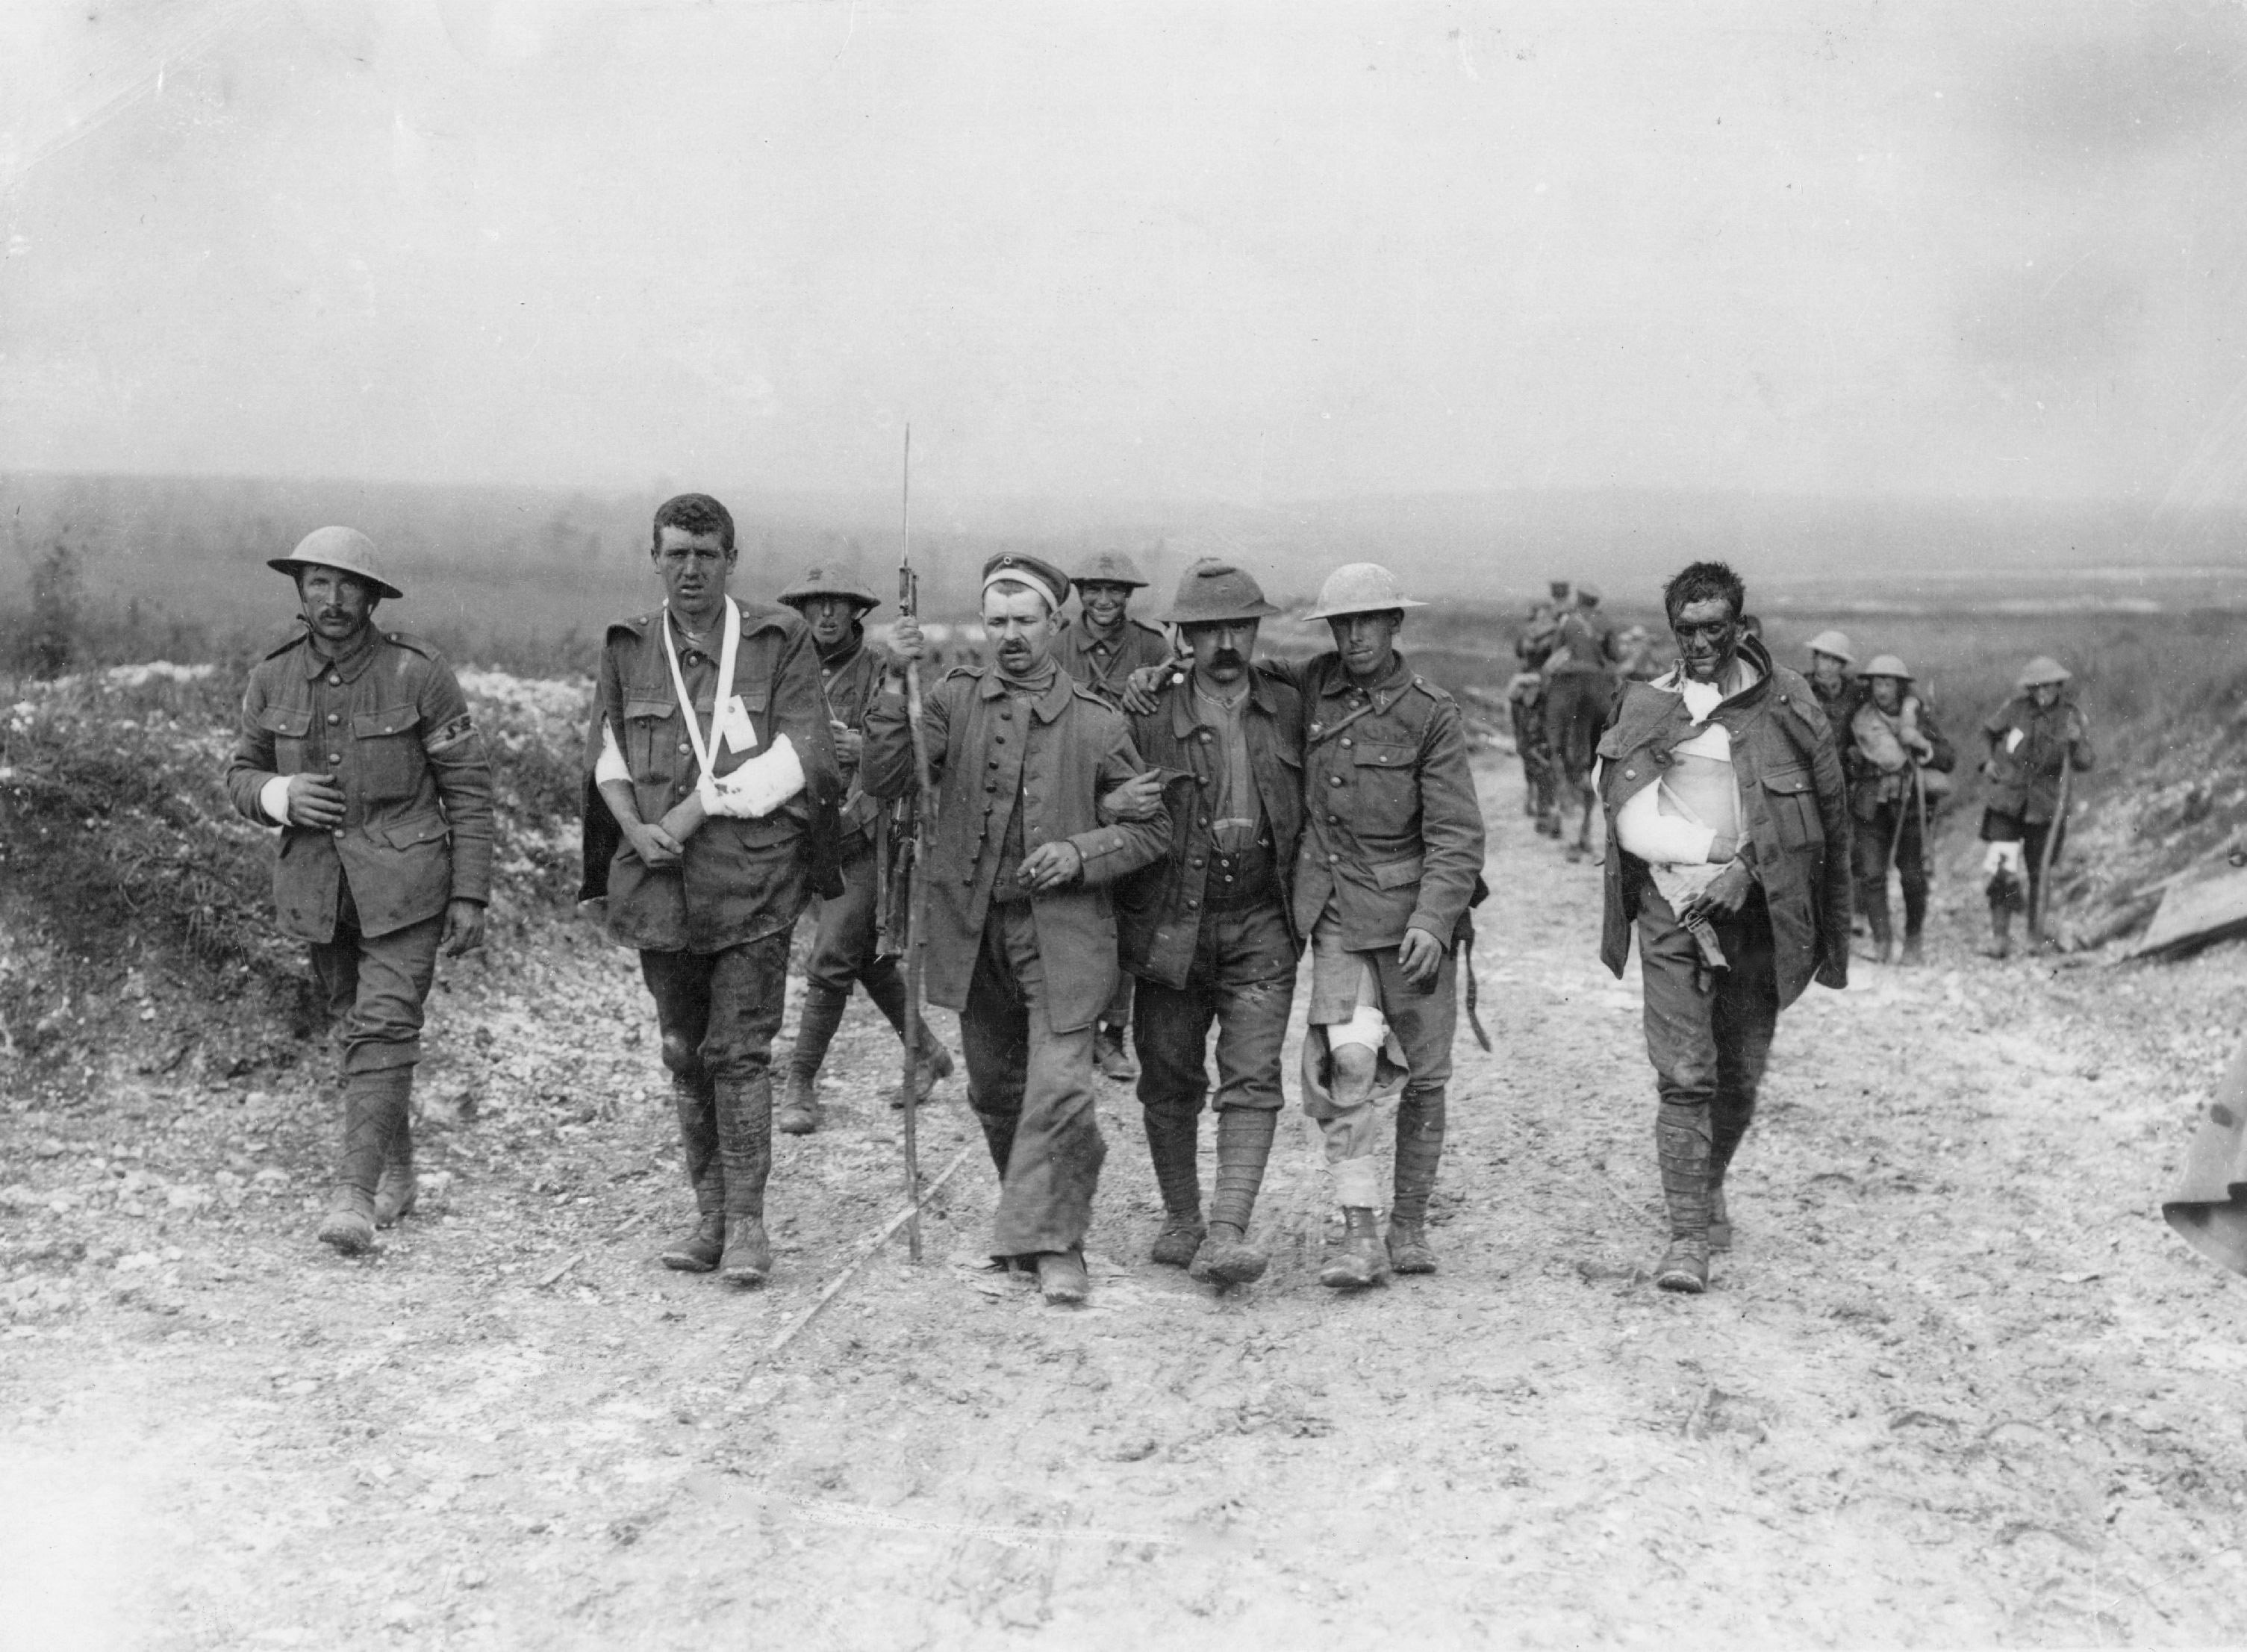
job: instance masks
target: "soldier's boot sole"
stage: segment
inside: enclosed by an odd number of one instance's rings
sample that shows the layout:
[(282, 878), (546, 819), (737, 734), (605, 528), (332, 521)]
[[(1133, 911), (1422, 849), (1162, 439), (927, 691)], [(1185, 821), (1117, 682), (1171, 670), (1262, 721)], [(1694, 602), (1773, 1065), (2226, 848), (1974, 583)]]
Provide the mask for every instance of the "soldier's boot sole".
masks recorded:
[(727, 1282), (747, 1286), (764, 1283), (772, 1270), (772, 1256), (769, 1243), (760, 1218), (739, 1218), (726, 1222), (724, 1247), (717, 1266)]
[(1250, 1283), (1264, 1276), (1270, 1260), (1267, 1253), (1247, 1242), (1243, 1232), (1227, 1224), (1214, 1225), (1196, 1252), (1188, 1269), (1190, 1277), (1201, 1283), (1224, 1287)]
[(707, 1273), (717, 1269), (724, 1252), (725, 1225), (722, 1216), (708, 1216), (699, 1219), (694, 1225), (674, 1238), (659, 1254), (659, 1259), (665, 1267), (680, 1272)]
[(790, 1074), (782, 1102), (774, 1116), (774, 1128), (783, 1133), (801, 1137), (816, 1132), (823, 1121), (823, 1109), (817, 1096), (817, 1076)]
[[(925, 1054), (916, 1062), (914, 1076), (917, 1104), (927, 1104), (938, 1082), (950, 1078), (955, 1071), (954, 1059), (942, 1045), (931, 1041)], [(890, 1106), (894, 1109), (902, 1109), (905, 1101), (901, 1087), (891, 1096)]]
[(1079, 1249), (1064, 1252), (1041, 1253), (1035, 1259), (1041, 1295), (1047, 1303), (1067, 1306), (1084, 1303), (1089, 1294), (1089, 1277)]
[(1161, 1265), (1183, 1268), (1191, 1266), (1205, 1241), (1207, 1232), (1199, 1215), (1167, 1215), (1162, 1230), (1150, 1249), (1150, 1260)]
[(1385, 1245), (1394, 1271), (1399, 1274), (1432, 1274), (1438, 1271), (1437, 1259), (1428, 1241), (1424, 1225), (1403, 1223), (1391, 1219), (1385, 1239)]
[(373, 1202), (373, 1222), (378, 1228), (390, 1228), (415, 1210), (418, 1204), (418, 1176), (410, 1169), (386, 1168), (379, 1182)]
[(353, 1188), (338, 1189), (318, 1231), (317, 1239), (345, 1256), (358, 1256), (372, 1251), (375, 1246), (375, 1226), (371, 1197)]
[(1678, 1294), (1698, 1294), (1706, 1291), (1709, 1274), (1709, 1244), (1704, 1240), (1677, 1239), (1672, 1241), (1655, 1270), (1654, 1282), (1659, 1289)]
[(1375, 1234), (1352, 1235), (1319, 1273), (1321, 1285), (1339, 1289), (1369, 1287), (1386, 1281), (1393, 1269), (1384, 1243)]

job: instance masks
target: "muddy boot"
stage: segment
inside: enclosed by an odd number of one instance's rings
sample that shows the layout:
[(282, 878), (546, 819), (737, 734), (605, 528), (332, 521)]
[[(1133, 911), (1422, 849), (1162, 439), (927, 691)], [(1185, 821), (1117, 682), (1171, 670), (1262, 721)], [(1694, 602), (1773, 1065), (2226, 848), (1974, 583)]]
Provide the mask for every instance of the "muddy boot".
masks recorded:
[(2011, 949), (2010, 934), (2012, 914), (2011, 907), (1993, 900), (1991, 905), (1991, 940), (1984, 950), (1984, 955), (1999, 959), (2009, 958)]
[(1346, 1231), (1342, 1246), (1322, 1269), (1319, 1277), (1321, 1284), (1335, 1288), (1367, 1287), (1387, 1280), (1392, 1266), (1377, 1226), (1375, 1211), (1369, 1207), (1344, 1207)]
[(1127, 1082), (1137, 1077), (1137, 1067), (1125, 1049), (1123, 1027), (1103, 1022), (1096, 1028), (1093, 1054), (1094, 1063), (1098, 1071), (1109, 1079), (1119, 1082)]
[(1899, 963), (1905, 967), (1919, 967), (1924, 964), (1923, 937), (1917, 932), (1908, 932), (1902, 939)]
[(680, 1132), (686, 1178), (694, 1195), (697, 1219), (673, 1238), (659, 1253), (659, 1259), (667, 1269), (707, 1273), (718, 1266), (724, 1244), (723, 1172), (719, 1152), (714, 1102), (706, 1082), (681, 1074), (673, 1078), (673, 1100)]
[[(894, 967), (871, 970), (861, 978), (861, 984), (902, 1041), (905, 1034), (906, 1014), (906, 985), (902, 971)], [(919, 1049), (914, 1067), (915, 1102), (926, 1104), (937, 1083), (955, 1071), (954, 1062), (924, 1019), (920, 1024)], [(891, 1090), (889, 1106), (901, 1110), (905, 1102), (901, 1083)]]
[(769, 1078), (762, 1075), (753, 1080), (721, 1080), (714, 1084), (716, 1120), (723, 1185), (724, 1244), (718, 1270), (727, 1281), (745, 1285), (763, 1282), (771, 1270), (771, 1252), (762, 1223), (764, 1191), (770, 1170), (772, 1110)]
[(823, 983), (808, 981), (782, 1102), (773, 1122), (781, 1132), (798, 1136), (813, 1134), (823, 1121), (818, 1096), (818, 1075), (848, 1005), (849, 993)]
[(1873, 959), (1885, 964), (1890, 961), (1892, 938), (1891, 922), (1884, 905), (1878, 908), (1868, 906), (1867, 918), (1870, 934)]
[(1223, 1286), (1252, 1282), (1264, 1273), (1269, 1263), (1266, 1252), (1246, 1242), (1246, 1235), (1276, 1130), (1275, 1109), (1236, 1107), (1221, 1109), (1218, 1114), (1216, 1174), (1208, 1232), (1196, 1251), (1189, 1267), (1190, 1276), (1200, 1282)]
[(1045, 1302), (1059, 1305), (1082, 1304), (1089, 1297), (1089, 1280), (1081, 1249), (1072, 1247), (1069, 1251), (1038, 1253), (1036, 1262), (1040, 1292)]
[(389, 1228), (414, 1209), (419, 1198), (409, 1105), (393, 1136), (372, 1200), (372, 1218), (377, 1228)]
[(345, 1141), (335, 1191), (317, 1233), (318, 1239), (345, 1255), (359, 1255), (373, 1248), (375, 1227), (374, 1194), (389, 1153), (391, 1143), (409, 1105), (413, 1068), (405, 1066), (347, 1075), (345, 1088)]
[[(952, 1075), (955, 1069), (954, 1060), (946, 1048), (930, 1034), (924, 1025), (920, 1049), (914, 1066), (915, 1102), (922, 1106), (928, 1103), (938, 1083)], [(901, 1109), (905, 1101), (901, 1092), (892, 1096), (891, 1106)]]
[(1656, 1136), (1661, 1177), (1672, 1239), (1656, 1270), (1655, 1283), (1663, 1290), (1698, 1294), (1706, 1289), (1710, 1249), (1711, 1123), (1706, 1108), (1665, 1102), (1658, 1109)]
[(1185, 1113), (1150, 1106), (1142, 1110), (1150, 1153), (1165, 1212), (1164, 1226), (1150, 1251), (1151, 1260), (1163, 1265), (1185, 1268), (1192, 1263), (1206, 1232), (1201, 1217), (1198, 1166), (1199, 1112)]
[(1398, 1109), (1394, 1190), (1386, 1247), (1397, 1273), (1424, 1274), (1437, 1272), (1437, 1261), (1425, 1233), (1426, 1211), (1440, 1164), (1445, 1126), (1445, 1096), (1440, 1089), (1421, 1096), (1406, 1096)]

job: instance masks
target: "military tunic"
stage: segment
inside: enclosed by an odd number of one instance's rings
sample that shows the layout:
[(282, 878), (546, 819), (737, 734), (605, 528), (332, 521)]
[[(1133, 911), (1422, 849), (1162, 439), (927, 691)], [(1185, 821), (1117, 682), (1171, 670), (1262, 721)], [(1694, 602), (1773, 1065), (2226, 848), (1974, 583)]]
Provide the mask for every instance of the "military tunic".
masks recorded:
[(1143, 667), (1164, 665), (1172, 658), (1172, 649), (1161, 631), (1127, 616), (1114, 638), (1098, 634), (1081, 611), (1060, 632), (1055, 646), (1055, 659), (1076, 684), (1112, 703), (1120, 694), (1130, 673)]

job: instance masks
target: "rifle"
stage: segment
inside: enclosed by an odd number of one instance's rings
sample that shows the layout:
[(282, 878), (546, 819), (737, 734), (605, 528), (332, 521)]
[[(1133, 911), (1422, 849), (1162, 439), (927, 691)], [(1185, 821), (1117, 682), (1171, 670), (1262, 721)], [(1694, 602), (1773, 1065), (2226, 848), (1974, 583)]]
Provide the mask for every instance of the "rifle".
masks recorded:
[[(919, 871), (925, 862), (930, 823), (934, 816), (932, 774), (924, 727), (924, 711), (918, 659), (906, 661), (907, 712), (914, 756), (916, 787), (910, 854), (899, 857), (898, 874), (906, 884), (905, 934), (903, 938), (906, 987), (904, 1037), (902, 1109), (909, 1258), (915, 1262), (921, 1260), (920, 1198), (917, 1143), (918, 1071), (923, 1039), (922, 1005), (925, 884)], [(909, 503), (910, 475), (910, 424), (905, 431), (900, 526), (901, 551), (898, 604), (901, 616), (918, 618), (918, 577), (910, 563)]]

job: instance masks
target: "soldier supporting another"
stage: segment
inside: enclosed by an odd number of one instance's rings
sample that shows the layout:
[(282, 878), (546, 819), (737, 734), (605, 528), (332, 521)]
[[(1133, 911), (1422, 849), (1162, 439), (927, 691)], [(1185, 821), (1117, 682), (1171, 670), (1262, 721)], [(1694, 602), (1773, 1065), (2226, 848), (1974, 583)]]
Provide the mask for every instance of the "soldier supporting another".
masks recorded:
[(226, 785), (233, 804), (249, 818), (283, 828), (273, 887), (283, 932), (310, 943), (312, 966), (331, 1014), (342, 1018), (345, 1137), (338, 1178), (318, 1237), (344, 1254), (360, 1253), (416, 1203), (409, 1097), (438, 952), (454, 956), (482, 945), (493, 849), (492, 782), (488, 757), (451, 669), (432, 646), (406, 633), (379, 631), (371, 621), (379, 601), (403, 594), (380, 575), (372, 543), (348, 527), (318, 529), (269, 566), (295, 577), (305, 630), (252, 668)]
[(666, 592), (662, 609), (608, 627), (597, 690), (595, 782), (621, 837), (603, 858), (589, 817), (588, 888), (602, 887), (592, 863), (604, 866), (608, 932), (637, 952), (657, 1013), (698, 1219), (660, 1253), (665, 1266), (752, 1285), (766, 1279), (773, 1259), (762, 1219), (771, 1157), (770, 1045), (781, 1025), (790, 933), (816, 882), (832, 892), (833, 798), (840, 786), (811, 633), (793, 611), (736, 603), (726, 591), (736, 559), (734, 521), (717, 500), (692, 493), (666, 501), (654, 514), (650, 557)]
[(1992, 928), (1990, 954), (2002, 959), (2009, 954), (2011, 918), (2025, 905), (2039, 925), (2044, 918), (2044, 869), (2056, 861), (2066, 837), (2062, 779), (2071, 772), (2088, 771), (2095, 761), (2086, 718), (2066, 688), (2072, 674), (2053, 659), (2039, 656), (2017, 679), (2018, 693), (1987, 719), (1980, 729), (1989, 751), (1982, 769), (1989, 780), (1980, 836), (1988, 846), (1984, 866)]
[[(1859, 907), (1865, 913), (1877, 957), (1886, 963), (1921, 964), (1929, 887), (1927, 773), (1947, 775), (1955, 764), (1955, 753), (1925, 701), (1912, 693), (1913, 679), (1899, 657), (1877, 655), (1863, 673), (1868, 693), (1847, 721), (1844, 755), (1854, 829), (1853, 850)], [(1888, 868), (1894, 864), (1898, 872), (1906, 919), (1899, 950), (1894, 950), (1888, 895)]]
[[(1188, 570), (1167, 614), (1193, 663), (1187, 679), (1164, 686), (1151, 711), (1131, 719), (1135, 745), (1158, 774), (1170, 834), (1168, 856), (1127, 880), (1117, 893), (1123, 963), (1138, 980), (1134, 1036), (1142, 1067), (1137, 1089), (1166, 1219), (1151, 1258), (1222, 1286), (1260, 1278), (1268, 1258), (1245, 1238), (1284, 1101), (1281, 1071), (1301, 944), (1288, 905), (1301, 825), (1303, 713), (1294, 687), (1251, 668), (1260, 618), (1277, 613), (1247, 571), (1207, 558)], [(1209, 1092), (1205, 1048), (1212, 1023), (1217, 1027), (1216, 1184), (1205, 1230), (1198, 1164), (1200, 1110)]]
[(1597, 611), (1602, 593), (1589, 582), (1575, 586), (1575, 604), (1561, 611), (1552, 652), (1545, 666), (1547, 739), (1561, 775), (1562, 794), (1581, 806), (1580, 832), (1567, 853), (1573, 861), (1588, 853), (1589, 829), (1595, 802), (1591, 777), (1595, 747), (1615, 701), (1620, 652), (1612, 621)]
[[(1426, 1210), (1440, 1163), (1457, 1007), (1454, 937), (1475, 896), (1485, 847), (1460, 712), (1450, 694), (1415, 673), (1393, 645), (1407, 609), (1425, 605), (1404, 597), (1393, 574), (1381, 565), (1358, 563), (1335, 570), (1308, 617), (1328, 621), (1336, 648), (1298, 667), (1261, 661), (1259, 666), (1301, 691), (1306, 719), (1304, 836), (1294, 884), (1295, 932), (1310, 938), (1314, 969), (1304, 1068), (1324, 1085), (1306, 1085), (1306, 1108), (1318, 1118), (1347, 1230), (1343, 1246), (1320, 1274), (1330, 1287), (1372, 1285), (1390, 1272), (1431, 1273), (1437, 1264), (1425, 1234)], [(1385, 1246), (1374, 1221), (1379, 1199), (1374, 1094), (1384, 1048), (1410, 1068), (1397, 1113), (1393, 1197)]]
[(1706, 1287), (1710, 1249), (1728, 1249), (1731, 1234), (1722, 1191), (1725, 1172), (1752, 1118), (1778, 1015), (1813, 979), (1836, 990), (1846, 986), (1849, 929), (1849, 824), (1834, 737), (1805, 681), (1742, 633), (1743, 583), (1724, 563), (1690, 564), (1664, 587), (1665, 607), (1680, 650), (1680, 666), (1651, 684), (1629, 686), (1599, 749), (1608, 830), (1602, 962), (1621, 976), (1636, 924), (1642, 959), (1646, 1038), (1659, 1089), (1656, 1143), (1671, 1239), (1655, 1275), (1661, 1288), (1697, 1294)]
[[(1076, 684), (1114, 706), (1134, 671), (1167, 663), (1172, 650), (1160, 631), (1129, 617), (1131, 593), (1148, 584), (1134, 560), (1125, 553), (1110, 550), (1093, 558), (1070, 579), (1080, 602), (1077, 617), (1060, 628), (1054, 647), (1055, 660)], [(1114, 996), (1098, 1017), (1094, 1048), (1095, 1064), (1106, 1077), (1121, 1082), (1133, 1079), (1137, 1071), (1124, 1047), (1124, 1033), (1133, 1021), (1134, 976), (1121, 971)]]
[[(857, 780), (864, 722), (887, 666), (886, 654), (864, 637), (864, 618), (880, 600), (853, 577), (837, 570), (815, 566), (776, 599), (803, 615), (818, 654), (822, 692), (845, 792), (840, 809), (839, 870), (843, 892), (821, 903), (816, 935), (805, 973), (805, 993), (783, 1100), (775, 1126), (787, 1134), (812, 1134), (822, 1122), (817, 1075), (844, 1014), (854, 983), (861, 985), (902, 1040), (905, 1028), (905, 983), (896, 956), (880, 952), (877, 934), (884, 882), (898, 825), (891, 815), (917, 807), (913, 798), (886, 806), (866, 795)], [(914, 1069), (919, 1099), (925, 1100), (938, 1081), (952, 1073), (953, 1061), (925, 1024)]]
[[(1002, 1180), (992, 1253), (1011, 1259), (1034, 1258), (1048, 1301), (1082, 1301), (1088, 1289), (1081, 1250), (1103, 1153), (1092, 1092), (1093, 1022), (1117, 985), (1117, 934), (1108, 884), (1161, 857), (1168, 831), (1162, 821), (1100, 823), (1098, 801), (1144, 769), (1121, 713), (1074, 685), (1052, 658), (1066, 577), (1034, 556), (995, 556), (985, 566), (982, 614), (994, 663), (982, 671), (953, 670), (925, 697), (923, 731), (939, 797), (935, 841), (919, 874), (926, 878), (925, 975), (931, 1000), (960, 1011), (971, 1101)], [(915, 785), (915, 762), (900, 671), (892, 668), (867, 722), (860, 783), (876, 798), (899, 798)], [(901, 659), (918, 659), (924, 642), (910, 616), (892, 629), (892, 652)]]

